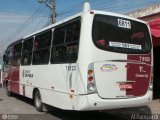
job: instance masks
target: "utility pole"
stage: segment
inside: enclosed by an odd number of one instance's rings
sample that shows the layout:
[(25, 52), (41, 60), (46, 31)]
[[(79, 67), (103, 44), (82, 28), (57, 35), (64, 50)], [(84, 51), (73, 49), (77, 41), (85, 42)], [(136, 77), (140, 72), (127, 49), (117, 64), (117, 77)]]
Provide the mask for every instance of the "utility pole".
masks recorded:
[(52, 22), (53, 24), (56, 23), (56, 0), (53, 0), (52, 3), (53, 8), (52, 6), (53, 9), (52, 16)]
[(52, 0), (52, 5), (47, 1), (49, 0), (38, 0), (39, 3), (43, 3), (46, 4), (47, 8), (48, 7), (52, 10), (51, 21), (52, 24), (56, 23), (56, 0)]

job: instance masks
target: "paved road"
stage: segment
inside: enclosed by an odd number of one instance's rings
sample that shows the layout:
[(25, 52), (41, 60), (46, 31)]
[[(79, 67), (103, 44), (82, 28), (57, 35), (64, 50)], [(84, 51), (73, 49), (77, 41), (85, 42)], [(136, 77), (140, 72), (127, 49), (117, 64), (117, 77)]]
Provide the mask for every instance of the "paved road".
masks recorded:
[[(113, 110), (104, 111), (98, 112), (82, 112), (68, 111), (64, 111), (60, 110), (50, 107), (48, 108), (52, 111), (47, 112), (47, 111), (41, 113), (36, 111), (33, 105), (33, 101), (27, 98), (25, 98), (21, 96), (15, 95), (12, 97), (8, 97), (5, 95), (5, 91), (1, 88), (0, 87), (0, 120), (2, 119), (2, 115), (1, 114), (3, 114), (3, 117), (6, 117), (5, 114), (7, 114), (7, 117), (8, 117), (13, 120), (17, 119), (20, 120), (63, 120), (127, 120), (131, 119), (131, 114), (152, 114), (150, 113), (156, 114), (160, 114), (160, 102), (157, 100), (152, 102), (147, 106), (142, 107), (138, 108), (123, 109)], [(160, 120), (160, 116), (159, 115), (159, 120)]]

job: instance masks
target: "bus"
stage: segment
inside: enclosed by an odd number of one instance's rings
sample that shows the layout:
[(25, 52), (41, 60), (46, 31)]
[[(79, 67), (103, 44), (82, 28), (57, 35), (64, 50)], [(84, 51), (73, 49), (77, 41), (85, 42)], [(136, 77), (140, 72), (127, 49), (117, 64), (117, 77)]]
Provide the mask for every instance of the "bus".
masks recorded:
[(94, 110), (101, 110), (133, 107), (145, 105), (152, 100), (153, 78), (153, 71), (152, 48), (151, 37), (148, 25), (144, 22), (127, 16), (103, 11), (91, 10), (88, 2), (85, 1), (83, 11), (75, 15), (49, 26), (12, 43), (8, 46), (4, 54), (3, 59), (4, 63), (3, 68), (3, 88), (5, 88), (8, 96), (14, 93), (30, 98), (34, 100), (35, 107), (38, 111), (42, 111), (45, 104), (53, 106), (60, 109), (81, 111)]

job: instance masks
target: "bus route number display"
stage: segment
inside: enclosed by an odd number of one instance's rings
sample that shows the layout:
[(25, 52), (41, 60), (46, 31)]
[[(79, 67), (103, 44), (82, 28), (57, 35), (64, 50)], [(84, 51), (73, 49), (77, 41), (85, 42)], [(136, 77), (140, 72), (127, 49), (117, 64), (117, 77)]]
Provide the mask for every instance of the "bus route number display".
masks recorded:
[(76, 71), (76, 66), (66, 66), (66, 71)]
[(122, 28), (126, 28), (131, 29), (131, 22), (127, 20), (119, 19), (118, 20), (118, 26)]

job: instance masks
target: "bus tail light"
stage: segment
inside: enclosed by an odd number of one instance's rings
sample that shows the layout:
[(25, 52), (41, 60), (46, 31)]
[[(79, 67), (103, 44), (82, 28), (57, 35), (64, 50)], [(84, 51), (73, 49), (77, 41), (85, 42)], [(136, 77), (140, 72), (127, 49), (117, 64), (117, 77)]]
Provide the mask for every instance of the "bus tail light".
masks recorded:
[(93, 70), (88, 70), (88, 74), (91, 75), (93, 74)]
[(87, 87), (88, 91), (92, 91), (96, 88), (95, 87), (93, 83), (89, 83)]
[(91, 81), (93, 80), (93, 77), (89, 77), (88, 80)]
[(94, 74), (94, 68), (93, 64), (90, 64), (88, 68), (87, 81), (87, 92), (90, 93), (95, 93), (96, 91), (95, 77)]

